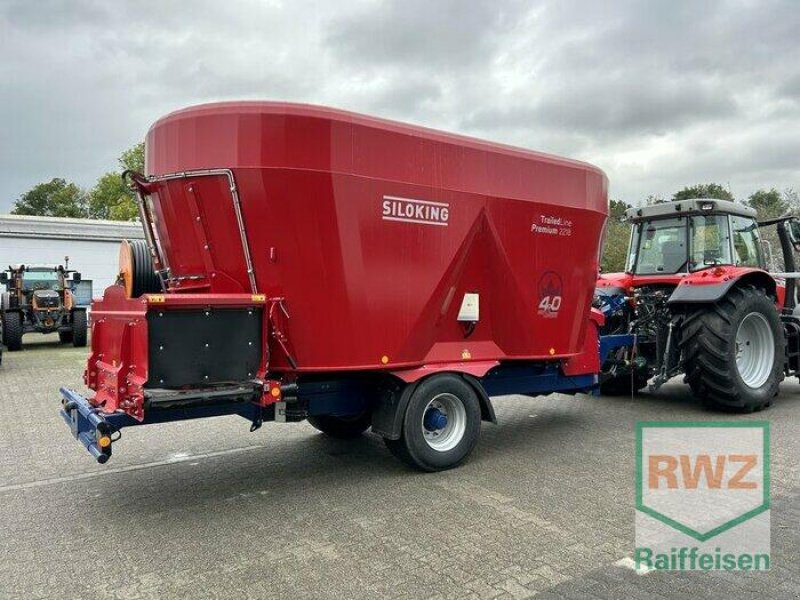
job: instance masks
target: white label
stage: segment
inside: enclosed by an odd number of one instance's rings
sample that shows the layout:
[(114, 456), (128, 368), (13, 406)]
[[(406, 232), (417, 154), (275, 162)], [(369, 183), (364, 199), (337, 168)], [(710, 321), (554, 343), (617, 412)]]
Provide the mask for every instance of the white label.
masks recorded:
[(479, 293), (465, 293), (462, 302), (457, 319), (459, 322), (475, 322), (479, 321)]
[(449, 218), (449, 204), (390, 196), (384, 196), (382, 204), (382, 220), (430, 225), (447, 226)]
[(566, 237), (572, 236), (572, 228), (573, 224), (571, 220), (561, 217), (550, 215), (540, 215), (537, 221), (531, 224), (530, 233)]

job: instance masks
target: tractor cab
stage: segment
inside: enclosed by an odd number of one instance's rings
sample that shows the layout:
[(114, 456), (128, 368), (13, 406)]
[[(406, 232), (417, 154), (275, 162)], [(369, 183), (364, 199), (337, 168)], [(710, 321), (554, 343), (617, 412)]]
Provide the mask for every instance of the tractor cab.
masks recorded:
[(722, 265), (746, 267), (766, 268), (755, 210), (728, 201), (710, 200), (689, 200), (675, 203), (668, 203), (628, 210), (626, 216), (633, 226), (626, 267), (626, 272), (634, 276), (673, 276), (677, 279), (691, 273)]

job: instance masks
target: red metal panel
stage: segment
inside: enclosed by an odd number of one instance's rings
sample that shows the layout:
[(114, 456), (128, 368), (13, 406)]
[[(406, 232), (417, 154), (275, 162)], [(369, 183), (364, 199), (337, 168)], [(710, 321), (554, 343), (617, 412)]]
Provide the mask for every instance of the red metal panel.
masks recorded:
[[(207, 169), (231, 168), (237, 187), (258, 289), (269, 297), (283, 297), (290, 317), (282, 326), (288, 350), (296, 359), (299, 371), (407, 368), (436, 363), (570, 357), (583, 353), (591, 298), (597, 272), (599, 235), (607, 215), (607, 182), (602, 172), (590, 165), (467, 138), (323, 108), (274, 103), (228, 103), (181, 110), (157, 122), (147, 135), (147, 169), (150, 176)], [(152, 199), (172, 276), (204, 275), (170, 288), (223, 293), (249, 291), (240, 235), (224, 178), (188, 177), (156, 184)], [(480, 294), (480, 320), (472, 331), (456, 320), (463, 296), (470, 291)], [(192, 219), (197, 217), (186, 197), (186, 189), (193, 186), (210, 256)], [(290, 370), (284, 350), (272, 346), (272, 369)]]
[[(148, 294), (136, 299), (127, 299), (123, 285), (113, 285), (106, 289), (103, 298), (92, 302), (92, 348), (84, 375), (85, 385), (96, 392), (91, 403), (109, 413), (120, 410), (139, 420), (144, 418), (144, 387), (148, 380), (148, 324), (146, 319), (148, 311), (161, 311), (211, 307), (237, 308), (254, 307), (263, 310), (267, 304), (264, 295), (242, 294)], [(256, 377), (265, 378), (268, 357), (265, 353)], [(265, 318), (261, 337), (266, 346), (268, 328)]]

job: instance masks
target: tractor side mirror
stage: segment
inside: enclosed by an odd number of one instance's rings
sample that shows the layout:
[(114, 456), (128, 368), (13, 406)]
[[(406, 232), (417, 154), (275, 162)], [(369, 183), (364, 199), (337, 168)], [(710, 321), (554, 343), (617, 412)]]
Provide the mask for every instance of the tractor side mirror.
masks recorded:
[(6, 272), (1, 272), (0, 275), (0, 284), (7, 285), (9, 281), (8, 273)]
[(800, 220), (792, 219), (787, 221), (787, 225), (786, 229), (791, 243), (795, 251), (800, 251)]
[(80, 283), (81, 281), (81, 273), (79, 272), (73, 272), (71, 275), (71, 280), (75, 283)]

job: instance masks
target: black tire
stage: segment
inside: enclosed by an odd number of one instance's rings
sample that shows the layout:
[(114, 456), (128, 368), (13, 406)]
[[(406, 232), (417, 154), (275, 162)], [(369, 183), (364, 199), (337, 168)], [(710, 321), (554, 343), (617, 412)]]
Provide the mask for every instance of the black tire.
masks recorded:
[[(446, 470), (457, 466), (464, 461), (474, 448), (479, 438), (481, 425), (481, 409), (479, 400), (475, 392), (467, 382), (459, 376), (451, 374), (441, 374), (432, 376), (421, 382), (412, 394), (405, 412), (400, 438), (396, 440), (385, 439), (385, 443), (393, 455), (412, 467), (428, 472)], [(436, 450), (427, 439), (425, 435), (436, 435), (435, 431), (428, 430), (423, 424), (427, 411), (431, 409), (431, 404), (444, 400), (453, 405), (452, 413), (462, 415), (464, 428), (461, 435), (453, 438), (454, 446)], [(441, 433), (445, 434), (448, 426), (453, 427), (456, 422), (448, 419)], [(461, 428), (459, 428), (451, 430), (454, 436)]]
[[(776, 394), (784, 375), (785, 340), (783, 328), (773, 300), (761, 290), (753, 287), (735, 287), (717, 303), (700, 307), (689, 313), (681, 328), (680, 342), (687, 382), (695, 395), (703, 400), (705, 404), (712, 408), (738, 412), (750, 412), (768, 407)], [(766, 378), (756, 386), (747, 385), (737, 365), (737, 333), (743, 321), (752, 315), (754, 321), (765, 323), (762, 330), (771, 332), (774, 353), (771, 367), (767, 364), (764, 371)], [(767, 356), (770, 343), (766, 343), (765, 348), (759, 355)]]
[(322, 416), (310, 416), (306, 419), (314, 428), (332, 437), (342, 439), (351, 439), (359, 436), (367, 430), (371, 424), (371, 413), (366, 412), (359, 415), (348, 417), (343, 417), (326, 415)]
[(70, 329), (69, 331), (58, 331), (60, 343), (65, 344), (73, 342), (73, 333)]
[(643, 389), (647, 386), (648, 378), (647, 374), (634, 373), (632, 377), (630, 373), (622, 375), (608, 379), (602, 382), (600, 386), (601, 394), (607, 396), (630, 396)]
[(71, 334), (72, 340), (73, 347), (85, 347), (87, 344), (87, 316), (85, 310), (74, 310), (72, 317), (72, 330)]
[(3, 317), (4, 323), (3, 331), (4, 343), (9, 351), (18, 351), (22, 349), (22, 344), (23, 326), (21, 313), (13, 311), (4, 313)]

